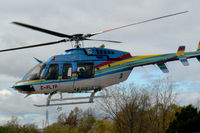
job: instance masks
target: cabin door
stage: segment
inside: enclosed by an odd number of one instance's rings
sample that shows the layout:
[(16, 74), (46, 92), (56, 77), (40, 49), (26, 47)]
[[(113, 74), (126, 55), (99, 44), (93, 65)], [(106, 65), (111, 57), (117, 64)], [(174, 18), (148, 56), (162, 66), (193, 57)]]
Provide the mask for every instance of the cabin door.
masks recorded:
[(61, 74), (60, 79), (61, 77), (60, 82), (60, 89), (64, 92), (73, 92), (74, 88), (74, 82), (73, 71), (74, 67), (73, 69), (74, 64), (73, 63), (69, 63), (68, 62), (60, 64), (61, 65), (60, 68), (61, 66), (60, 76)]
[(91, 88), (92, 88), (93, 84), (94, 84), (93, 79), (94, 81), (93, 77), (94, 79), (94, 64), (90, 62), (77, 62), (77, 71), (76, 78), (74, 86), (77, 91), (79, 90), (82, 91), (86, 91)]
[(59, 78), (60, 64), (56, 63), (51, 63), (53, 64), (48, 64), (47, 67), (45, 74), (45, 77), (44, 77), (46, 81), (47, 82), (45, 82), (41, 85), (40, 86), (41, 91), (48, 92), (53, 92), (58, 91), (59, 87), (60, 89), (59, 82)]

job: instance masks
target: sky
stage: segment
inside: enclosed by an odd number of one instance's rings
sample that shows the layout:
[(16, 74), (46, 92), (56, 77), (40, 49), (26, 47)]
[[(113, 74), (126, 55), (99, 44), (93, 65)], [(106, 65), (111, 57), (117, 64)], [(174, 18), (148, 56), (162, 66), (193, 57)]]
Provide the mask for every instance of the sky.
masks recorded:
[[(199, 41), (200, 25), (199, 10), (200, 0), (194, 0), (187, 1), (179, 0), (169, 0), (165, 1), (157, 0), (114, 0), (103, 0), (99, 1), (95, 0), (61, 0), (57, 1), (49, 0), (0, 0), (0, 49), (3, 49), (40, 43), (63, 39), (57, 37), (24, 28), (11, 24), (11, 22), (16, 21), (34, 25), (66, 34), (85, 33), (91, 33), (145, 20), (169, 14), (185, 11), (189, 11), (188, 13), (159, 20), (122, 29), (95, 36), (96, 39), (105, 39), (122, 41), (122, 44), (118, 44), (104, 43), (106, 47), (130, 52), (133, 56), (140, 55), (176, 52), (179, 45), (186, 45), (186, 51), (196, 50)], [(32, 105), (36, 103), (46, 103), (46, 96), (42, 95), (34, 95), (24, 99), (25, 95), (17, 92), (10, 88), (14, 83), (18, 81), (37, 63), (33, 58), (34, 57), (44, 61), (54, 55), (63, 54), (64, 50), (72, 48), (69, 42), (60, 44), (44, 47), (8, 52), (0, 53), (0, 115), (0, 124), (4, 124), (12, 116), (17, 116), (21, 123), (42, 123), (45, 118), (45, 114), (46, 108), (37, 108)], [(190, 66), (185, 67), (179, 62), (171, 62), (166, 64), (170, 72), (169, 74), (163, 74), (156, 66), (149, 66), (134, 68), (129, 78), (122, 84), (127, 84), (131, 82), (146, 83), (159, 78), (167, 76), (179, 84), (179, 104), (185, 104), (194, 103), (199, 99), (200, 93), (200, 63), (195, 59), (189, 60)], [(48, 107), (50, 123), (55, 122), (57, 116), (56, 107)], [(85, 46), (92, 46), (98, 47), (103, 43), (99, 42), (85, 42)], [(68, 112), (76, 106), (63, 106), (63, 110)], [(89, 106), (94, 107), (95, 103), (87, 106), (79, 105), (80, 108), (83, 109)]]

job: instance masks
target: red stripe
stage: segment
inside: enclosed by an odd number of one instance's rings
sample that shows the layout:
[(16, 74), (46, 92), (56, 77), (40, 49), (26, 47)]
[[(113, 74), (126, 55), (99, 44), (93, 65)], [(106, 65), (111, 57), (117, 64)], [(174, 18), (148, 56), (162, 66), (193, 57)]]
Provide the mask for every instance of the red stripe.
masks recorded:
[(107, 61), (101, 64), (95, 66), (95, 68), (97, 68), (111, 63), (125, 59), (132, 57), (130, 54), (126, 54), (128, 55), (124, 55), (117, 58), (111, 61)]
[(179, 47), (178, 51), (184, 51), (185, 50), (185, 46), (181, 46), (183, 47)]
[(56, 57), (53, 57), (52, 61), (56, 61)]
[(77, 71), (73, 71), (75, 72), (72, 72), (72, 74), (77, 73)]

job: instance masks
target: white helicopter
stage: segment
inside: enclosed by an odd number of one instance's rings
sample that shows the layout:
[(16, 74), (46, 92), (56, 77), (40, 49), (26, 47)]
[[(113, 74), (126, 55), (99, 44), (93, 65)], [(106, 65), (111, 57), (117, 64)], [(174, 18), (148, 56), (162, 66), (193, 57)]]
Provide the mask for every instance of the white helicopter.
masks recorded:
[[(70, 35), (57, 32), (22, 23), (18, 22), (12, 22), (14, 24), (45, 33), (56, 36), (64, 38), (64, 39), (52, 42), (38, 44), (8, 49), (0, 50), (0, 52), (3, 52), (36, 47), (45, 46), (65, 42), (75, 42), (74, 48), (67, 50), (65, 55), (55, 55), (51, 57), (45, 62), (39, 61), (41, 60), (35, 58), (39, 63), (24, 76), (23, 79), (17, 82), (13, 86), (13, 88), (22, 93), (27, 94), (26, 97), (33, 94), (44, 94), (48, 95), (46, 104), (42, 105), (34, 105), (38, 107), (51, 106), (64, 105), (75, 104), (92, 103), (94, 98), (98, 98), (101, 96), (95, 96), (95, 93), (101, 90), (106, 87), (116, 84), (126, 80), (130, 74), (134, 67), (137, 67), (146, 65), (155, 64), (165, 73), (169, 72), (165, 64), (167, 62), (171, 61), (180, 60), (185, 66), (189, 65), (186, 59), (193, 58), (197, 58), (200, 62), (200, 44), (196, 51), (189, 52), (185, 52), (185, 46), (180, 46), (176, 53), (161, 54), (153, 55), (149, 55), (133, 56), (128, 52), (112, 49), (107, 49), (103, 47), (90, 47), (84, 48), (80, 45), (79, 41), (101, 41), (115, 43), (122, 43), (118, 41), (107, 40), (91, 39), (92, 36), (115, 30), (131, 26), (148, 22), (164, 18), (181, 14), (188, 12), (186, 11), (183, 12), (181, 12), (167, 15), (150, 19), (143, 21), (122, 26), (98, 32), (86, 34), (78, 34)], [(81, 93), (83, 92), (91, 92), (91, 95), (88, 97), (81, 97), (63, 98), (61, 93)], [(78, 100), (81, 99), (90, 99), (87, 101), (72, 102), (62, 103), (50, 103), (51, 101)], [(51, 99), (52, 95), (57, 94), (55, 93), (60, 93), (60, 98), (56, 99)]]

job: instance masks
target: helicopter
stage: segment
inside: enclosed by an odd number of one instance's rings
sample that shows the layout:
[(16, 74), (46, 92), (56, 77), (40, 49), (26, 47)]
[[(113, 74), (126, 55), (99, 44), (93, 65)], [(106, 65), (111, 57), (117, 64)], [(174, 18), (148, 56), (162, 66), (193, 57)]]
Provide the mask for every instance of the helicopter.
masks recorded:
[[(34, 59), (39, 63), (31, 69), (23, 78), (23, 79), (15, 83), (12, 87), (13, 88), (21, 93), (27, 94), (25, 97), (35, 94), (43, 94), (48, 95), (47, 99), (45, 104), (37, 105), (39, 104), (33, 104), (37, 107), (41, 107), (54, 106), (76, 104), (93, 103), (95, 98), (100, 98), (103, 96), (94, 96), (99, 91), (100, 91), (106, 87), (125, 81), (129, 76), (133, 68), (148, 65), (157, 65), (163, 73), (168, 73), (169, 71), (166, 65), (167, 62), (179, 60), (185, 67), (189, 65), (187, 59), (192, 58), (196, 58), (200, 63), (200, 42), (196, 51), (189, 52), (185, 52), (185, 46), (179, 46), (179, 47), (176, 53), (173, 53), (150, 55), (132, 56), (129, 52), (113, 49), (108, 49), (103, 46), (97, 47), (82, 47), (80, 42), (85, 41), (97, 41), (115, 43), (121, 43), (120, 41), (106, 40), (94, 39), (90, 38), (90, 37), (115, 30), (160, 19), (177, 15), (182, 14), (189, 11), (184, 11), (150, 19), (106, 30), (87, 34), (76, 34), (70, 35), (61, 33), (27, 24), (19, 22), (11, 22), (14, 24), (27, 28), (45, 33), (59, 37), (64, 38), (64, 39), (56, 41), (26, 46), (0, 50), (0, 52), (3, 52), (31, 48), (50, 45), (66, 42), (70, 42), (74, 43), (74, 48), (66, 50), (64, 55), (55, 55), (51, 57), (45, 62), (44, 62), (36, 58)], [(65, 98), (62, 95), (62, 93), (87, 93), (91, 93), (90, 96)], [(81, 99), (88, 99), (88, 101), (69, 102), (63, 103), (57, 101), (74, 100), (79, 100)], [(57, 93), (60, 94), (60, 98), (52, 99), (52, 96)], [(57, 103), (49, 103), (51, 102), (59, 102)]]

